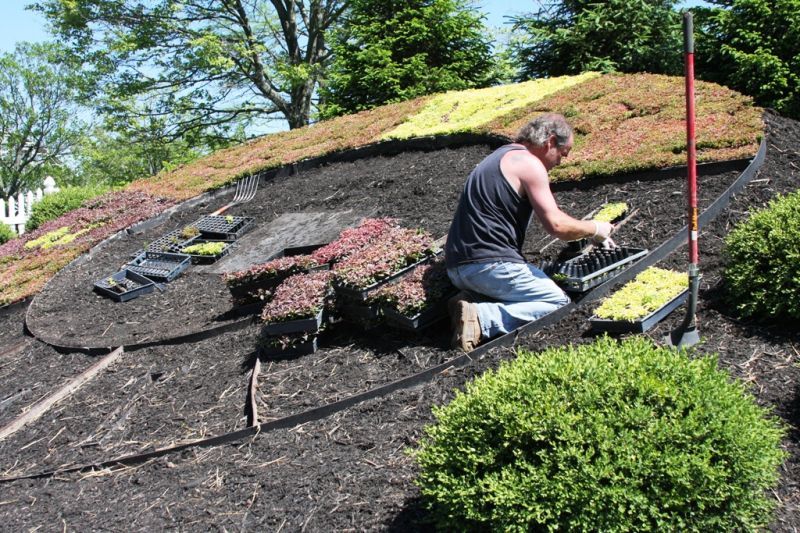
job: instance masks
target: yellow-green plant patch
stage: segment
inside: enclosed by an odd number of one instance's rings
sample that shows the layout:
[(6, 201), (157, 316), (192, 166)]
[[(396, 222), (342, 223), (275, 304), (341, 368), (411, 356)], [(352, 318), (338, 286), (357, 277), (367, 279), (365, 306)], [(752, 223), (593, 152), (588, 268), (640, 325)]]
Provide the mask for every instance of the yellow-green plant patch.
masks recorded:
[(688, 277), (686, 273), (681, 273), (656, 267), (650, 267), (642, 272), (612, 295), (606, 298), (595, 311), (596, 316), (603, 319), (632, 321), (643, 318), (671, 301), (688, 287)]
[(628, 211), (628, 206), (626, 202), (611, 202), (602, 206), (594, 217), (595, 220), (611, 222), (619, 218)]
[(69, 234), (70, 226), (65, 226), (49, 232), (35, 239), (25, 243), (24, 248), (28, 249), (39, 248), (46, 249), (52, 246), (67, 235)]
[(529, 105), (559, 90), (579, 84), (599, 76), (599, 73), (589, 72), (574, 76), (562, 76), (488, 88), (446, 92), (432, 97), (419, 113), (412, 115), (401, 125), (383, 135), (384, 139), (394, 138), (400, 139), (471, 131), (497, 117), (519, 108)]

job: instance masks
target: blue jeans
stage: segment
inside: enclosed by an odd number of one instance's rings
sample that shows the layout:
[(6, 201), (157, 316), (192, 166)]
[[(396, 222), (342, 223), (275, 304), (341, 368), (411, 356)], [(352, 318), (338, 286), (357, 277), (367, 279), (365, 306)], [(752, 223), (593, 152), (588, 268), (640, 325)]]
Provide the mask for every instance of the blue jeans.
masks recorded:
[(539, 318), (571, 302), (568, 296), (549, 278), (540, 270), (529, 264), (506, 262), (494, 262), (490, 263), (470, 263), (448, 269), (448, 275), (451, 281), (456, 287), (473, 295), (483, 336), (489, 338), (510, 332), (524, 324)]

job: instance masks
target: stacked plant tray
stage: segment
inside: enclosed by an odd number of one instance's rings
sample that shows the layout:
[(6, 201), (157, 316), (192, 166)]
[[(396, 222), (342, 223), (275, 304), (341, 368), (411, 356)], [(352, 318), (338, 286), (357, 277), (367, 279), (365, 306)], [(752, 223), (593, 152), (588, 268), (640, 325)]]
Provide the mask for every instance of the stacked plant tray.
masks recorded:
[[(309, 355), (315, 353), (318, 348), (318, 340), (317, 335), (294, 334), (280, 337), (269, 337), (260, 339), (258, 348), (260, 356), (267, 357), (277, 357), (281, 358), (286, 357), (304, 355)], [(287, 344), (281, 345), (279, 339), (283, 339)]]
[(235, 241), (245, 233), (254, 227), (255, 218), (249, 217), (212, 215), (208, 215), (202, 217), (190, 225), (197, 228), (204, 239), (215, 240)]
[(173, 280), (184, 271), (191, 263), (191, 256), (184, 254), (180, 254), (145, 251), (140, 253), (131, 261), (126, 266), (126, 268), (155, 281), (168, 282)]
[(142, 275), (128, 269), (124, 269), (94, 283), (94, 287), (95, 291), (101, 294), (119, 302), (124, 302), (148, 293), (153, 292), (155, 285), (153, 281)]
[(323, 322), (324, 309), (321, 309), (316, 316), (312, 317), (286, 321), (267, 323), (263, 325), (262, 332), (268, 336), (277, 336), (295, 333), (301, 333), (318, 334)]
[(588, 252), (563, 262), (557, 262), (544, 264), (541, 269), (567, 291), (576, 292), (585, 292), (615, 277), (631, 266), (633, 262), (648, 254), (648, 250), (644, 249), (627, 247), (618, 247), (610, 250), (596, 248)]
[(407, 266), (397, 271), (390, 276), (365, 287), (353, 287), (333, 281), (333, 287), (337, 295), (342, 296), (354, 302), (366, 302), (371, 293), (385, 285), (402, 277), (413, 271), (416, 268), (430, 261), (432, 257), (428, 256), (415, 263)]
[(387, 325), (402, 330), (414, 332), (418, 332), (448, 317), (447, 306), (447, 297), (444, 300), (428, 306), (415, 314), (411, 316), (404, 315), (397, 310), (391, 307), (385, 307), (383, 310), (383, 315)]

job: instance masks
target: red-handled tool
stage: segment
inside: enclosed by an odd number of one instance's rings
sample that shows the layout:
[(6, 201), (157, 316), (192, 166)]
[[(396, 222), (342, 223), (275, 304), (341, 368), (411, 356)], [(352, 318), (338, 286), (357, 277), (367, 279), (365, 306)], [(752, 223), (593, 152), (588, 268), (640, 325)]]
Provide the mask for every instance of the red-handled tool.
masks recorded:
[(688, 238), (689, 260), (688, 272), (689, 282), (689, 301), (686, 315), (682, 324), (665, 338), (665, 342), (673, 346), (690, 346), (699, 342), (699, 335), (697, 329), (696, 310), (700, 278), (698, 262), (698, 236), (699, 232), (697, 198), (696, 159), (695, 124), (694, 73), (694, 59), (693, 18), (692, 13), (687, 11), (684, 15), (685, 72), (687, 140), (688, 227)]

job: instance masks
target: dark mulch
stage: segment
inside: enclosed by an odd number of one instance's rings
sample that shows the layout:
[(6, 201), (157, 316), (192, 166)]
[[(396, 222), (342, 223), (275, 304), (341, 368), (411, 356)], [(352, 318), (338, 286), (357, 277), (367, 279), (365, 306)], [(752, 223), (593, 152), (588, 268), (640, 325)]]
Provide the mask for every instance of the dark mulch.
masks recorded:
[[(353, 530), (420, 529), (424, 514), (412, 482), (416, 467), (405, 451), (417, 443), (425, 424), (432, 422), (431, 406), (444, 404), (469, 379), (513, 356), (509, 349), (495, 349), (463, 368), (452, 368), (424, 385), (391, 394), (293, 429), (272, 431), (242, 442), (168, 455), (141, 466), (3, 484), (0, 518), (7, 529), (146, 529)], [(259, 327), (255, 325), (192, 343), (156, 346), (132, 351), (39, 420), (1, 443), (2, 471), (12, 474), (99, 460), (243, 428), (246, 384)], [(797, 189), (799, 123), (768, 114), (768, 159), (760, 174), (701, 235), (700, 353), (719, 353), (720, 366), (748, 382), (759, 403), (772, 408), (791, 428), (785, 445), (790, 454), (775, 494), (779, 504), (772, 530), (788, 531), (800, 525), (798, 433), (799, 336), (792, 327), (765, 327), (736, 321), (722, 303), (721, 241), (735, 223), (779, 193)], [(89, 261), (73, 264), (57, 277), (31, 307), (28, 318), (34, 332), (49, 339), (127, 343), (159, 338), (154, 325), (173, 335), (198, 330), (223, 322), (230, 304), (217, 276), (190, 272), (172, 284), (164, 295), (153, 294), (119, 305), (94, 295), (86, 281), (164, 230), (180, 226), (228, 199), (220, 199), (176, 213), (172, 219), (142, 235), (123, 237), (102, 245)], [(484, 145), (426, 153), (416, 152), (331, 165), (263, 186), (258, 198), (235, 211), (266, 223), (285, 212), (353, 209), (398, 217), (407, 225), (420, 225), (438, 235), (445, 233), (465, 174), (489, 149)], [(436, 327), (420, 338), (381, 327), (365, 333), (353, 326), (338, 325), (323, 336), (319, 352), (301, 358), (264, 360), (259, 380), (259, 412), (262, 421), (322, 405), (452, 359), (446, 327)], [(564, 210), (581, 217), (606, 200), (627, 200), (640, 214), (620, 230), (618, 243), (653, 248), (684, 224), (683, 178), (601, 185), (590, 190), (568, 190), (556, 195)], [(61, 354), (21, 334), (22, 311), (0, 314), (4, 346), (24, 341), (23, 349), (1, 357), (0, 424), (67, 376), (83, 371), (93, 358), (78, 354)], [(521, 337), (517, 345), (533, 350), (594, 339), (585, 322), (593, 309), (589, 303), (555, 325)], [(699, 190), (703, 208), (735, 178), (736, 172), (702, 178)], [(542, 257), (535, 253), (548, 239), (534, 223), (525, 248), (534, 260), (556, 254), (562, 245), (552, 246)], [(682, 320), (679, 311), (647, 334), (658, 340)], [(670, 256), (663, 265), (685, 269), (685, 247)]]

